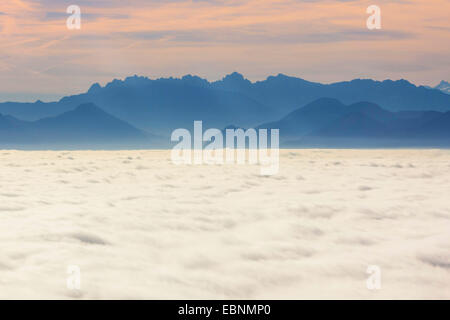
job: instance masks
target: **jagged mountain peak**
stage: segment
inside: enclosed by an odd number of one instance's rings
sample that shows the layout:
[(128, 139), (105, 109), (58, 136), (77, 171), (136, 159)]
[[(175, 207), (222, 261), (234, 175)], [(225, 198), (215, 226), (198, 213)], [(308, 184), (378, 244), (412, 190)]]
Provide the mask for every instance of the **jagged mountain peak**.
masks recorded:
[(249, 85), (252, 83), (241, 74), (237, 72), (233, 72), (233, 73), (227, 75), (220, 81), (227, 84), (242, 84)]
[(446, 81), (442, 80), (439, 84), (440, 85), (438, 85), (434, 88), (437, 89), (447, 94), (450, 94), (450, 83)]
[(89, 93), (89, 94), (98, 92), (101, 88), (102, 89), (101, 85), (98, 83), (94, 83), (89, 89), (87, 93)]

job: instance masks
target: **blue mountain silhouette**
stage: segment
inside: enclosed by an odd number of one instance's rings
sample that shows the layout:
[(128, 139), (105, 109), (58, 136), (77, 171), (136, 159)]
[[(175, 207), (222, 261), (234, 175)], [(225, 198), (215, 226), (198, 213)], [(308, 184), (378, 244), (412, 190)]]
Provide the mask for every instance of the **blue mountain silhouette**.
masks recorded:
[(370, 101), (379, 105), (390, 111), (411, 110), (427, 110), (450, 111), (450, 99), (444, 93), (421, 86), (417, 86), (405, 80), (391, 81), (393, 80), (378, 81), (367, 79), (357, 79), (350, 81), (325, 84), (310, 82), (299, 78), (291, 77), (281, 74), (269, 77), (265, 80), (251, 83), (246, 80), (237, 72), (211, 84), (213, 87), (240, 92), (256, 100), (269, 106), (274, 106), (285, 112), (291, 111), (303, 105), (323, 97), (335, 98), (347, 104), (351, 104), (361, 101)]
[[(448, 132), (449, 124), (450, 96), (438, 90), (424, 87), (418, 87), (405, 80), (393, 81), (355, 80), (330, 84), (321, 84), (283, 75), (271, 76), (263, 81), (251, 82), (238, 73), (233, 73), (214, 83), (190, 74), (181, 78), (163, 78), (154, 80), (144, 77), (133, 76), (123, 80), (114, 80), (103, 87), (96, 83), (85, 93), (66, 97), (57, 102), (16, 103), (12, 102), (0, 103), (0, 143), (13, 145), (18, 143), (64, 145), (112, 145), (120, 143), (135, 146), (138, 141), (146, 146), (169, 146), (168, 137), (175, 128), (191, 128), (194, 120), (202, 120), (204, 129), (209, 127), (222, 128), (230, 124), (239, 127), (278, 128), (283, 143), (293, 145), (341, 146), (343, 141), (358, 141), (354, 144), (346, 142), (350, 146), (380, 145), (380, 141), (395, 146), (403, 145), (450, 146)], [(157, 136), (165, 137), (162, 141)]]
[(278, 121), (262, 124), (257, 128), (279, 128), (282, 145), (287, 146), (356, 147), (389, 147), (412, 146), (431, 146), (450, 147), (450, 112), (423, 111), (391, 112), (386, 110), (375, 104), (368, 102), (360, 102), (348, 106), (335, 99), (329, 98), (321, 98), (301, 108), (290, 113)]
[(78, 147), (82, 146), (86, 147), (90, 146), (95, 147), (129, 145), (128, 146), (149, 144), (152, 142), (157, 142), (157, 137), (152, 136), (115, 117), (108, 114), (98, 107), (93, 104), (83, 104), (71, 111), (66, 112), (54, 117), (45, 118), (32, 122), (19, 120), (11, 116), (0, 115), (0, 144), (7, 145), (13, 143), (26, 146), (37, 145), (45, 146)]
[(233, 73), (216, 82), (211, 82), (196, 76), (188, 75), (181, 78), (163, 78), (154, 80), (144, 77), (133, 76), (123, 80), (114, 80), (103, 87), (96, 83), (85, 93), (66, 97), (57, 102), (45, 103), (39, 101), (35, 103), (0, 103), (0, 113), (7, 114), (23, 120), (33, 121), (46, 117), (55, 116), (71, 110), (84, 103), (93, 103), (112, 115), (148, 132), (167, 135), (175, 128), (191, 126), (194, 120), (202, 120), (206, 126), (221, 128), (231, 123), (238, 126), (247, 127), (253, 126), (279, 118), (297, 109), (301, 106), (323, 97), (338, 99), (346, 104), (367, 101), (377, 104), (390, 111), (418, 110), (450, 111), (450, 96), (437, 90), (416, 86), (405, 80), (393, 81), (355, 80), (330, 84), (321, 84), (283, 75), (271, 76), (263, 81), (251, 82), (238, 73)]
[(450, 83), (446, 81), (443, 81), (443, 80), (434, 88), (437, 89), (447, 94), (450, 94)]

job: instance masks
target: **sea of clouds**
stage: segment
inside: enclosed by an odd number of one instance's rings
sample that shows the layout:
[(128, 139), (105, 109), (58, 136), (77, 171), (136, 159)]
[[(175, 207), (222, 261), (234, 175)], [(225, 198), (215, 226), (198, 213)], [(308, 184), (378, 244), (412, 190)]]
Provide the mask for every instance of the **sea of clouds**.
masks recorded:
[[(363, 299), (450, 298), (450, 150), (281, 150), (279, 174), (271, 176), (261, 176), (257, 165), (174, 165), (170, 160), (170, 151), (52, 151), (46, 152), (0, 151), (0, 298), (113, 299), (258, 299), (359, 298)], [(381, 269), (381, 289), (368, 290), (366, 269), (371, 264)], [(67, 287), (67, 266), (79, 266), (81, 273), (81, 290)]]

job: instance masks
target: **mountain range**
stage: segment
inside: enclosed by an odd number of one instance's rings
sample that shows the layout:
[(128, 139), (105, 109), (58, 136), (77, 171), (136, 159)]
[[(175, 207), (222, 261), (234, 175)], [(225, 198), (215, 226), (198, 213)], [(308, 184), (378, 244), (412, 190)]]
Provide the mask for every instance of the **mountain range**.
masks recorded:
[(359, 102), (348, 106), (335, 99), (329, 98), (322, 98), (294, 111), (277, 121), (259, 125), (258, 129), (280, 129), (281, 145), (286, 146), (357, 147), (401, 147), (409, 146), (446, 147), (450, 146), (450, 111), (445, 112), (433, 111), (404, 111), (392, 112), (384, 109), (377, 105), (370, 102)]
[(263, 81), (251, 82), (238, 73), (233, 73), (218, 81), (211, 82), (196, 76), (187, 75), (181, 78), (165, 78), (153, 80), (148, 78), (135, 76), (120, 80), (114, 80), (104, 86), (95, 84), (85, 93), (65, 97), (56, 102), (44, 103), (40, 101), (33, 103), (0, 103), (0, 113), (10, 115), (23, 120), (34, 121), (46, 117), (52, 117), (71, 110), (84, 103), (93, 103), (105, 111), (141, 129), (160, 135), (167, 135), (175, 129), (191, 125), (194, 120), (201, 120), (210, 127), (221, 128), (231, 123), (239, 126), (250, 127), (279, 118), (306, 104), (323, 97), (335, 98), (348, 105), (361, 101), (369, 101), (377, 104), (390, 111), (417, 110), (450, 111), (450, 95), (437, 90), (415, 85), (405, 80), (391, 81), (355, 80), (330, 84), (322, 84), (284, 75), (272, 76)]
[(86, 93), (64, 97), (56, 102), (45, 102), (26, 103), (10, 102), (0, 103), (0, 146), (42, 144), (81, 147), (88, 145), (102, 146), (115, 145), (144, 146), (168, 146), (170, 134), (176, 128), (191, 128), (194, 120), (202, 120), (204, 127), (224, 128), (230, 124), (237, 127), (279, 128), (282, 145), (328, 145), (334, 140), (337, 147), (345, 140), (359, 139), (364, 144), (389, 140), (390, 145), (446, 145), (448, 141), (448, 113), (450, 109), (450, 95), (443, 92), (448, 84), (444, 81), (436, 88), (417, 86), (405, 80), (394, 81), (390, 80), (380, 81), (358, 79), (330, 84), (322, 84), (284, 75), (271, 76), (263, 81), (251, 82), (238, 73), (233, 73), (218, 81), (211, 82), (196, 76), (188, 75), (181, 78), (163, 78), (154, 80), (144, 77), (135, 76), (113, 81), (103, 86), (94, 83)]
[(136, 146), (148, 146), (151, 142), (158, 143), (158, 138), (148, 134), (117, 118), (108, 114), (93, 104), (83, 104), (71, 111), (65, 112), (58, 116), (45, 118), (35, 121), (24, 121), (8, 115), (4, 115), (0, 114), (0, 144), (5, 146), (12, 145), (26, 147), (40, 147), (63, 148), (68, 146), (71, 148), (96, 148), (99, 146), (109, 147), (113, 146), (117, 147)]

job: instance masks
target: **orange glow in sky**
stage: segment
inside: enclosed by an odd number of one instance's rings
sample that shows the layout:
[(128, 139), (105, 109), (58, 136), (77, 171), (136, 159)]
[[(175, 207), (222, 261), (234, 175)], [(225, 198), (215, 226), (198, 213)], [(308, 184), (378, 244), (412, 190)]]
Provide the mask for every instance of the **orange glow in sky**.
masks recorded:
[[(175, 76), (194, 74), (214, 81), (233, 71), (238, 71), (251, 80), (263, 79), (272, 74), (282, 73), (303, 78), (310, 81), (331, 82), (350, 80), (354, 78), (393, 79), (405, 78), (416, 84), (436, 85), (440, 80), (450, 80), (450, 0), (369, 0), (209, 0), (92, 0), (2, 0), (0, 4), (0, 101), (10, 97), (20, 100), (26, 92), (34, 97), (59, 96), (85, 91), (94, 82), (104, 83), (135, 74), (152, 77)], [(381, 8), (382, 30), (368, 30), (366, 7), (375, 4)], [(67, 30), (67, 7), (74, 4), (81, 8), (81, 30)]]

